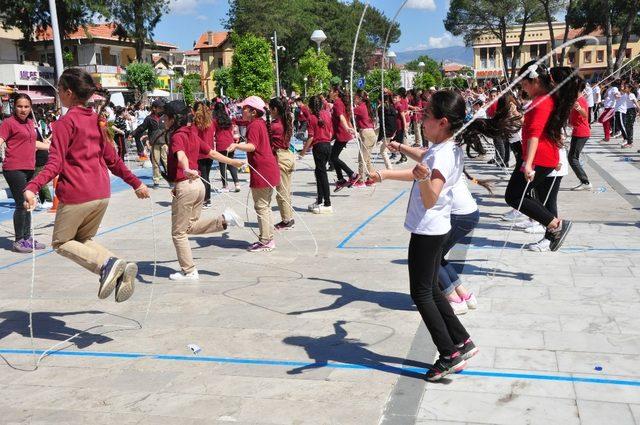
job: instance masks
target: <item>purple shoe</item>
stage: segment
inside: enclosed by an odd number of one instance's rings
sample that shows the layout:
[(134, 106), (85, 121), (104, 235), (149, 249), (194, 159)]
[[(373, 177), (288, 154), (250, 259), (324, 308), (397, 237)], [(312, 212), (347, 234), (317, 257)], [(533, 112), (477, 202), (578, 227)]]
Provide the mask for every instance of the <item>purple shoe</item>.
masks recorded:
[(13, 243), (13, 251), (21, 253), (31, 253), (33, 250), (30, 243), (26, 240), (22, 239)]
[(35, 248), (35, 250), (42, 250), (46, 248), (46, 245), (42, 243), (39, 242), (32, 237), (31, 236), (28, 240), (24, 240), (33, 248)]

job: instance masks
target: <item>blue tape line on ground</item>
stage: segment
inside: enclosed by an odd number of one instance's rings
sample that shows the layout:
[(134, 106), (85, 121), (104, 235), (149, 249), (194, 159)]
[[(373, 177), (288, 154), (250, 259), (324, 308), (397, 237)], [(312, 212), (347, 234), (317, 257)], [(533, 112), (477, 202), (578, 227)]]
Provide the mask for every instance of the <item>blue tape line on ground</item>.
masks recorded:
[[(365, 365), (330, 362), (291, 361), (285, 360), (238, 358), (229, 357), (199, 356), (195, 355), (189, 356), (179, 355), (114, 352), (68, 351), (61, 350), (48, 353), (49, 356), (100, 358), (143, 359), (189, 362), (254, 365), (261, 366), (304, 367), (361, 370), (377, 370), (395, 372), (411, 372), (423, 375), (427, 369), (412, 367), (392, 366), (387, 364)], [(463, 370), (461, 375), (497, 378), (552, 381), (640, 387), (640, 380), (629, 380), (585, 377), (577, 377), (565, 375), (553, 375), (529, 373), (496, 372), (472, 370)], [(43, 355), (45, 350), (15, 349), (0, 349), (0, 354), (33, 355)]]
[(369, 217), (363, 222), (354, 230), (343, 240), (338, 244), (337, 249), (343, 249), (347, 243), (361, 231), (365, 227), (374, 219), (395, 203), (395, 202), (407, 192), (406, 190), (402, 190), (399, 194), (379, 210)]
[[(565, 252), (569, 253), (574, 252), (640, 252), (640, 248), (607, 248), (589, 247), (591, 248), (583, 247), (568, 247), (558, 250), (561, 252)], [(407, 250), (409, 246), (344, 246), (340, 249), (357, 250)], [(466, 247), (466, 250), (493, 250), (500, 249), (500, 246), (475, 246), (471, 245)], [(462, 247), (453, 247), (452, 251), (463, 249)], [(520, 250), (520, 248), (505, 248), (505, 250)]]

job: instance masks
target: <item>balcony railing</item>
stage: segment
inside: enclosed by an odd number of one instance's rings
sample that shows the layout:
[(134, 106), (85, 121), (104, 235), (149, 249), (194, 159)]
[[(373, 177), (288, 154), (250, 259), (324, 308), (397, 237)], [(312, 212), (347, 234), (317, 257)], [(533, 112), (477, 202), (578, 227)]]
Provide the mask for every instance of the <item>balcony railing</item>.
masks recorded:
[(77, 67), (84, 70), (89, 73), (120, 74), (124, 74), (126, 73), (125, 69), (119, 66), (103, 65), (97, 65), (94, 64), (90, 65), (81, 65)]

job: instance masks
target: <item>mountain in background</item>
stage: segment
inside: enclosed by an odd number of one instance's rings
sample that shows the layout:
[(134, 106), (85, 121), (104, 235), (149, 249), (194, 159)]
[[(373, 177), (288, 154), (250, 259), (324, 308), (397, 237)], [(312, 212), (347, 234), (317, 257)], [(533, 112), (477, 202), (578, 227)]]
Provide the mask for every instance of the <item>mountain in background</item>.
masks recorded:
[(397, 52), (396, 63), (403, 64), (415, 59), (422, 55), (426, 55), (438, 62), (445, 61), (454, 62), (470, 66), (473, 64), (473, 48), (462, 46), (451, 46), (453, 47), (439, 48), (435, 48), (420, 50)]

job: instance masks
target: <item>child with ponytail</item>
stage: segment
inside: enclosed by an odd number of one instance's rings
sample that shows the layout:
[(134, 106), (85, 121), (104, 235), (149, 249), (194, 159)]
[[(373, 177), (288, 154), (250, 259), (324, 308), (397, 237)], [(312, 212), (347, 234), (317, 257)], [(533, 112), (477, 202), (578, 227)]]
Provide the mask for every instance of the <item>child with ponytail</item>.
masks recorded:
[(330, 159), (331, 153), (331, 142), (332, 136), (331, 116), (330, 112), (324, 109), (321, 97), (316, 95), (310, 99), (309, 104), (311, 112), (308, 118), (308, 137), (299, 156), (304, 157), (309, 149), (312, 149), (315, 166), (314, 172), (316, 181), (317, 191), (317, 200), (308, 207), (309, 211), (318, 214), (327, 214), (333, 212), (330, 196), (330, 190), (327, 172), (327, 164)]
[(230, 226), (243, 227), (243, 222), (235, 212), (228, 207), (220, 217), (201, 217), (202, 208), (205, 197), (205, 188), (198, 171), (198, 161), (200, 157), (207, 157), (217, 161), (241, 167), (242, 161), (229, 158), (212, 149), (211, 145), (203, 140), (188, 126), (189, 118), (189, 110), (184, 101), (176, 100), (167, 104), (164, 109), (165, 117), (165, 126), (170, 139), (168, 158), (168, 180), (173, 187), (172, 214), (172, 237), (181, 270), (168, 276), (171, 280), (182, 281), (191, 281), (199, 279), (189, 243), (188, 235), (207, 234), (225, 230)]
[(60, 100), (63, 106), (69, 108), (68, 112), (53, 124), (52, 141), (48, 161), (43, 169), (26, 187), (24, 193), (24, 207), (31, 210), (35, 207), (35, 193), (59, 174), (56, 195), (60, 201), (54, 223), (52, 245), (56, 252), (68, 258), (99, 276), (98, 298), (105, 299), (115, 290), (115, 299), (118, 303), (126, 300), (134, 293), (134, 284), (137, 273), (137, 265), (121, 259), (104, 247), (93, 240), (107, 209), (110, 196), (110, 182), (109, 171), (122, 179), (134, 189), (139, 199), (149, 198), (148, 189), (134, 174), (129, 171), (117, 153), (107, 131), (107, 123), (86, 104), (97, 88), (90, 74), (78, 68), (69, 68), (62, 73), (58, 82)]
[[(439, 352), (439, 357), (426, 375), (427, 380), (436, 381), (448, 374), (462, 370), (466, 366), (466, 361), (478, 352), (468, 333), (457, 317), (450, 303), (439, 287), (438, 278), (443, 248), (451, 229), (451, 215), (454, 185), (460, 180), (464, 166), (463, 153), (453, 137), (454, 133), (463, 126), (466, 114), (466, 105), (461, 95), (453, 91), (438, 91), (433, 94), (423, 113), (423, 137), (433, 144), (429, 149), (417, 148), (395, 143), (390, 147), (419, 162), (413, 169), (397, 170), (380, 170), (375, 172), (375, 179), (379, 182), (389, 179), (413, 182), (405, 223), (405, 227), (411, 234), (408, 256), (408, 261), (411, 296)], [(466, 133), (476, 132), (488, 137), (499, 135), (508, 135), (511, 131), (510, 121), (499, 116), (490, 119), (478, 119), (467, 127)]]
[(246, 143), (233, 143), (227, 148), (228, 152), (232, 152), (238, 149), (247, 153), (248, 162), (251, 168), (250, 175), (250, 187), (258, 220), (259, 230), (259, 240), (247, 248), (251, 252), (271, 251), (275, 248), (273, 220), (271, 209), (271, 202), (274, 188), (280, 184), (280, 174), (277, 162), (272, 152), (267, 125), (264, 118), (267, 112), (265, 103), (259, 96), (250, 96), (238, 105), (242, 110), (242, 120), (247, 123)]
[[(571, 221), (558, 218), (538, 199), (532, 196), (533, 189), (539, 191), (547, 176), (555, 169), (559, 162), (559, 147), (562, 147), (562, 130), (566, 123), (578, 96), (578, 77), (570, 76), (572, 68), (553, 68), (549, 70), (543, 65), (532, 61), (521, 67), (519, 75), (526, 75), (521, 83), (523, 89), (533, 101), (525, 114), (522, 129), (522, 166), (513, 171), (505, 193), (505, 200), (511, 206), (548, 229), (547, 236), (550, 240), (549, 250), (554, 251), (559, 249), (571, 228)], [(548, 94), (561, 82), (565, 83), (552, 95)]]
[(276, 188), (276, 198), (281, 216), (281, 221), (274, 226), (278, 230), (286, 230), (294, 227), (293, 211), (291, 203), (291, 180), (293, 172), (295, 169), (295, 160), (293, 152), (290, 149), (290, 141), (293, 133), (292, 116), (287, 102), (281, 98), (272, 98), (269, 103), (269, 108), (271, 120), (269, 127), (271, 148), (276, 159), (280, 172), (280, 183)]
[[(346, 146), (349, 141), (355, 136), (355, 130), (351, 127), (350, 116), (350, 102), (347, 93), (338, 85), (334, 85), (330, 92), (330, 98), (333, 102), (332, 115), (333, 130), (335, 139), (332, 148), (330, 160), (334, 168), (338, 179), (335, 185), (335, 192), (339, 191), (346, 187), (350, 187), (358, 181), (359, 175), (353, 172), (339, 156)], [(346, 173), (347, 180), (345, 179), (343, 173)]]

